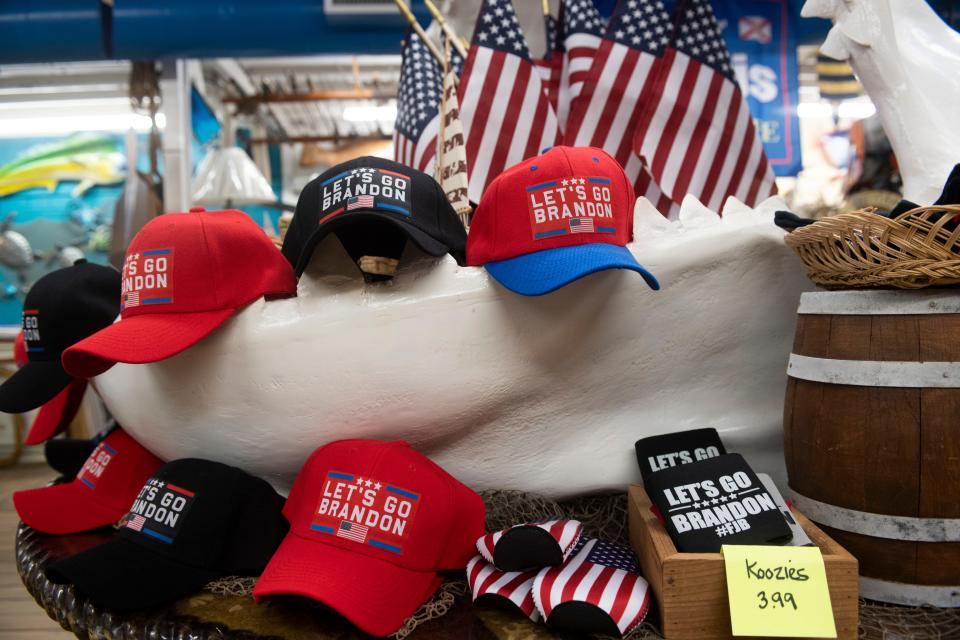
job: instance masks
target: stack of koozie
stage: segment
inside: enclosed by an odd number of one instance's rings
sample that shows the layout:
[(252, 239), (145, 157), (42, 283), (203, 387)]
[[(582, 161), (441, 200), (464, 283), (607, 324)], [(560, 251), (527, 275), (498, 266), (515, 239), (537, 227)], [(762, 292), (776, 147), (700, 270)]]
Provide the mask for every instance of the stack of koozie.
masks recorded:
[(722, 545), (742, 544), (803, 546), (812, 544), (795, 519), (770, 477), (765, 474), (756, 474), (740, 454), (728, 453), (715, 429), (706, 428), (649, 437), (639, 440), (635, 445), (638, 461), (646, 490), (678, 551), (703, 553), (720, 551)]
[(639, 564), (632, 550), (625, 546), (585, 536), (581, 522), (568, 519), (556, 519), (514, 526), (483, 536), (477, 540), (478, 554), (467, 565), (467, 577), (475, 603), (518, 611), (534, 622), (543, 621), (551, 627), (567, 631), (618, 636), (627, 634), (643, 621), (649, 607), (648, 584), (640, 574)]

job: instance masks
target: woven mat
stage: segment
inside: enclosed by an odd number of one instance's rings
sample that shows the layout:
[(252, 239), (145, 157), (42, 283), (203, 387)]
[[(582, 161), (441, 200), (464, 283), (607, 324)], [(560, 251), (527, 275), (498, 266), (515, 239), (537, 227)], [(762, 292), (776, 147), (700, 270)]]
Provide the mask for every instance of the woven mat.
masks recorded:
[[(518, 523), (558, 517), (574, 518), (584, 523), (584, 534), (629, 545), (627, 523), (627, 495), (623, 493), (582, 497), (562, 502), (517, 491), (490, 491), (481, 493), (487, 508), (487, 531), (496, 531)], [(884, 604), (860, 599), (860, 639), (867, 640), (960, 640), (960, 609), (915, 608)], [(397, 640), (402, 640), (423, 622), (440, 617), (448, 612), (457, 598), (468, 596), (468, 586), (464, 580), (447, 580), (431, 600), (422, 606), (393, 637)], [(255, 578), (225, 578), (208, 584), (205, 589), (222, 595), (249, 596), (255, 583)], [(627, 636), (628, 640), (642, 640), (663, 639), (657, 629), (649, 623), (644, 623)]]

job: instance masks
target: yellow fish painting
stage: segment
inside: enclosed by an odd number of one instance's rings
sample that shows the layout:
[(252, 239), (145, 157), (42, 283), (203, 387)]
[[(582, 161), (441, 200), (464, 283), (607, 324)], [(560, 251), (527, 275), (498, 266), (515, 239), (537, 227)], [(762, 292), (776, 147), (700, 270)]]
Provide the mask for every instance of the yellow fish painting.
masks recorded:
[(116, 142), (107, 136), (80, 133), (61, 142), (34, 147), (0, 169), (0, 197), (33, 188), (45, 188), (51, 192), (62, 182), (79, 182), (72, 192), (73, 197), (81, 196), (93, 186), (115, 184), (123, 181), (125, 177), (123, 167), (125, 160), (122, 154), (118, 153)]

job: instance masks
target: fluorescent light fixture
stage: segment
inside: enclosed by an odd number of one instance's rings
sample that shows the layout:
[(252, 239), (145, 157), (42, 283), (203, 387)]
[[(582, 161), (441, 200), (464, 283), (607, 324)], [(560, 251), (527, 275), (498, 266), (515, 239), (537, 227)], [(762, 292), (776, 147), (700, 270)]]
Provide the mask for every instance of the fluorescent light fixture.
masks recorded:
[[(130, 129), (137, 131), (148, 131), (151, 126), (150, 118), (144, 115), (131, 113), (121, 113), (117, 114), (93, 115), (71, 115), (31, 117), (0, 117), (0, 137), (22, 137), (56, 135), (93, 131), (124, 132)], [(161, 113), (157, 113), (157, 126), (162, 129), (165, 125), (165, 116)]]
[(840, 118), (851, 119), (861, 119), (869, 117), (876, 113), (876, 106), (871, 102), (848, 101), (840, 104), (839, 109), (839, 114)]
[(346, 107), (343, 111), (342, 116), (345, 121), (352, 122), (367, 122), (392, 121), (396, 119), (397, 107), (395, 103), (391, 103), (384, 105), (366, 105)]
[(829, 103), (821, 102), (800, 102), (797, 107), (797, 113), (800, 118), (830, 118), (833, 113), (832, 107)]
[[(840, 102), (837, 112), (839, 119), (857, 120), (869, 117), (876, 113), (876, 107), (872, 102), (864, 100)], [(833, 106), (827, 102), (800, 102), (797, 107), (797, 113), (800, 118), (833, 118)]]

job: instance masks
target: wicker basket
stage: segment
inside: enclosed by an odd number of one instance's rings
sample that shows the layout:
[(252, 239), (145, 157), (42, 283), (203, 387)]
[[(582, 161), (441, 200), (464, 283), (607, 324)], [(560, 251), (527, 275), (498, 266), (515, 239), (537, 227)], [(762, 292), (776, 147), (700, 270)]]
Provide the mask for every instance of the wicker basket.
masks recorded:
[(891, 219), (874, 213), (875, 209), (870, 208), (822, 219), (813, 224), (797, 229), (786, 236), (786, 243), (798, 253), (806, 268), (809, 277), (818, 285), (828, 289), (882, 287), (912, 289), (960, 283), (960, 224), (947, 226), (952, 220), (960, 220), (960, 204), (916, 208)]

